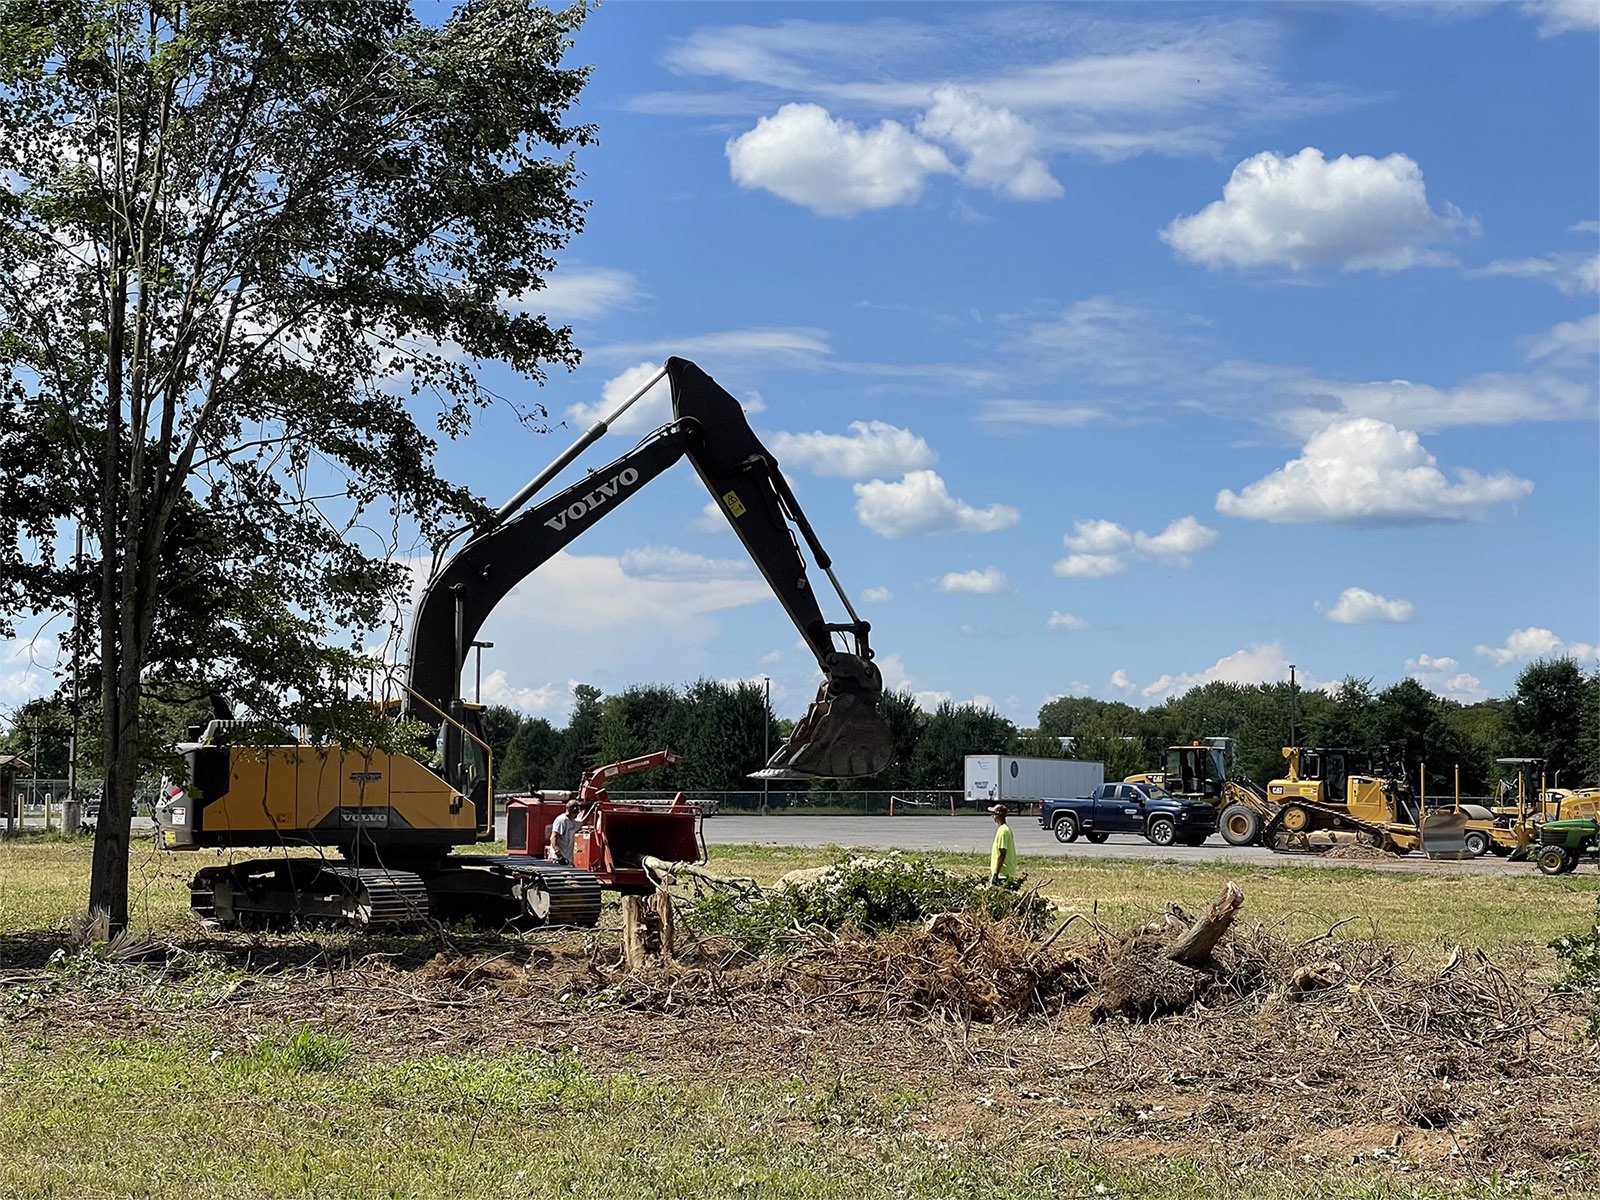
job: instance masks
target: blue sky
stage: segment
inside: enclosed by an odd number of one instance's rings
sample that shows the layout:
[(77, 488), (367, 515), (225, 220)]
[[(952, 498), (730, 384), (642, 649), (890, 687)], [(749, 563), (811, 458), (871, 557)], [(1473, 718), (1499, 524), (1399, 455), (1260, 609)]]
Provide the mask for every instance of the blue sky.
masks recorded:
[[(585, 364), (535, 393), (495, 363), (483, 372), (502, 392), (542, 403), (570, 428), (540, 438), (495, 413), (441, 456), (446, 470), (499, 503), (669, 353), (693, 359), (748, 404), (873, 632), (886, 679), (924, 699), (985, 700), (1026, 725), (1048, 697), (1079, 693), (1149, 705), (1204, 679), (1333, 681), (1352, 673), (1385, 685), (1409, 674), (1462, 701), (1505, 693), (1530, 657), (1565, 650), (1592, 663), (1600, 637), (1596, 376), (1600, 164), (1595, 0), (1553, 4), (1009, 5), (640, 4), (607, 0), (580, 33), (572, 61), (595, 64), (581, 115), (599, 126), (600, 145), (581, 154), (589, 221), (545, 291), (522, 302), (574, 327)], [(485, 697), (562, 720), (571, 685), (771, 676), (777, 711), (797, 716), (818, 673), (684, 463), (516, 591), (486, 627)], [(664, 396), (583, 460), (591, 468), (624, 450), (666, 410)]]
[[(1385, 685), (1409, 674), (1463, 701), (1506, 692), (1529, 657), (1565, 650), (1591, 661), (1600, 638), (1595, 360), (1600, 172), (1595, 31), (1600, 5), (875, 6), (606, 3), (588, 21), (574, 58), (596, 64), (582, 114), (599, 125), (601, 145), (583, 156), (589, 223), (534, 306), (575, 326), (585, 365), (541, 394), (552, 415), (582, 425), (670, 352), (692, 358), (750, 406), (873, 631), (886, 678), (933, 701), (983, 698), (1027, 724), (1045, 699), (1070, 692), (1150, 704), (1197, 681), (1285, 679), (1290, 661), (1314, 684), (1356, 674)], [(491, 620), (485, 670), (492, 696), (559, 717), (569, 684), (771, 676), (778, 710), (797, 712), (817, 676), (775, 602), (767, 599), (685, 465), (632, 502), (527, 585)], [(510, 493), (559, 446), (491, 423), (445, 459), (492, 499)], [(606, 439), (620, 453), (641, 428)]]

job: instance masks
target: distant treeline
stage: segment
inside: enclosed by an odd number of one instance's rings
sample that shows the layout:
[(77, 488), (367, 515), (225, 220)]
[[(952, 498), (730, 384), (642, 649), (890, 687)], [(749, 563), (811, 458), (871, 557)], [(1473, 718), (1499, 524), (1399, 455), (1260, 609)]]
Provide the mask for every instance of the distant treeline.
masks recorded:
[[(886, 693), (881, 706), (897, 748), (891, 767), (874, 779), (820, 784), (831, 789), (960, 790), (966, 754), (1003, 753), (1103, 761), (1109, 779), (1163, 766), (1166, 747), (1216, 735), (1235, 739), (1237, 770), (1262, 784), (1281, 775), (1293, 715), (1298, 744), (1343, 747), (1370, 755), (1375, 766), (1402, 760), (1414, 785), (1419, 764), (1426, 763), (1429, 794), (1452, 792), (1458, 766), (1463, 794), (1488, 795), (1505, 773), (1493, 760), (1511, 756), (1548, 758), (1551, 785), (1576, 786), (1600, 782), (1600, 671), (1585, 672), (1569, 658), (1537, 661), (1523, 670), (1511, 695), (1467, 705), (1441, 697), (1409, 678), (1375, 692), (1369, 680), (1348, 678), (1331, 691), (1292, 691), (1287, 683), (1248, 685), (1211, 682), (1148, 708), (1090, 698), (1062, 697), (1042, 705), (1034, 728), (1023, 728), (989, 708), (945, 703), (926, 713), (907, 692)], [(564, 727), (496, 705), (485, 711), (485, 727), (495, 758), (497, 790), (572, 789), (584, 768), (666, 748), (685, 754), (684, 764), (617, 780), (612, 790), (750, 791), (757, 787), (748, 777), (789, 732), (793, 723), (769, 717), (760, 685), (701, 680), (687, 686), (636, 685), (610, 696), (585, 683), (575, 686), (572, 714)], [(39, 776), (66, 776), (68, 717), (60, 699), (31, 701), (17, 714), (0, 750), (37, 762)], [(165, 741), (177, 740), (187, 722), (205, 720), (200, 707), (153, 707), (146, 724)], [(82, 771), (93, 775), (92, 738)]]
[[(1001, 753), (1100, 760), (1112, 779), (1163, 765), (1166, 747), (1214, 735), (1234, 738), (1237, 770), (1263, 784), (1283, 774), (1282, 747), (1289, 744), (1292, 715), (1299, 744), (1344, 747), (1371, 756), (1374, 765), (1403, 760), (1414, 785), (1419, 764), (1425, 764), (1430, 794), (1451, 792), (1458, 766), (1463, 794), (1487, 795), (1504, 775), (1496, 757), (1546, 757), (1563, 786), (1600, 782), (1600, 671), (1586, 673), (1571, 659), (1538, 661), (1524, 669), (1511, 696), (1466, 705), (1437, 695), (1411, 678), (1374, 692), (1369, 680), (1348, 678), (1331, 691), (1292, 691), (1287, 683), (1251, 685), (1211, 682), (1146, 709), (1115, 701), (1066, 697), (1043, 704), (1034, 729), (1022, 728), (989, 708), (945, 703), (926, 713), (907, 692), (887, 693), (881, 708), (895, 737), (896, 759), (882, 775), (843, 786), (874, 789), (959, 790), (963, 785), (963, 758), (970, 753)], [(618, 780), (615, 789), (746, 791), (755, 786), (746, 776), (763, 764), (764, 699), (760, 686), (701, 680), (686, 688), (635, 686), (608, 697), (589, 685), (577, 685), (572, 715), (565, 729), (497, 705), (485, 715), (502, 790), (573, 787), (583, 767), (671, 747), (687, 756), (684, 765)], [(774, 719), (767, 726), (765, 747), (776, 748), (792, 724)]]

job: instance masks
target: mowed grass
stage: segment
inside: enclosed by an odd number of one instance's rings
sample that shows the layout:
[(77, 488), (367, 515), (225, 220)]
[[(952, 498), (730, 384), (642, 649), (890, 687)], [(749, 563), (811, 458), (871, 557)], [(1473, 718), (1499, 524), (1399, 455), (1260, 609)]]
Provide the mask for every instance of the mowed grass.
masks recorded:
[[(1522, 866), (1501, 873), (1404, 872), (1328, 867), (1069, 859), (1055, 858), (1028, 861), (1024, 855), (1025, 886), (1036, 889), (1066, 911), (1084, 914), (1114, 928), (1160, 915), (1169, 901), (1194, 914), (1211, 901), (1228, 881), (1237, 882), (1247, 896), (1244, 915), (1292, 937), (1319, 936), (1341, 921), (1340, 935), (1427, 945), (1444, 938), (1489, 950), (1510, 945), (1543, 947), (1562, 934), (1586, 928), (1595, 920), (1600, 874), (1587, 866), (1578, 874), (1549, 878)], [(825, 864), (854, 851), (755, 847), (714, 847), (711, 862), (720, 871), (770, 884), (787, 870)], [(987, 874), (987, 857), (975, 854), (935, 852), (926, 857), (949, 870)]]
[[(1231, 879), (1246, 891), (1246, 916), (1293, 937), (1317, 936), (1341, 921), (1340, 935), (1427, 945), (1444, 938), (1489, 950), (1507, 946), (1542, 947), (1561, 934), (1586, 928), (1595, 918), (1600, 876), (1588, 865), (1572, 876), (1546, 877), (1523, 867), (1500, 873), (1374, 871), (1359, 868), (1067, 859), (1024, 861), (1027, 883), (1067, 911), (1081, 913), (1114, 927), (1157, 916), (1170, 901), (1192, 912), (1204, 906)], [(0, 932), (49, 929), (69, 921), (84, 910), (90, 863), (89, 841), (21, 840), (0, 843)], [(187, 882), (197, 869), (223, 860), (211, 852), (166, 853), (141, 840), (130, 854), (130, 913), (137, 928), (171, 934), (189, 928)], [(823, 865), (851, 853), (838, 848), (716, 847), (711, 850), (711, 867), (721, 873), (771, 883), (787, 871)], [(978, 854), (932, 853), (927, 856), (942, 868), (985, 874), (987, 859)]]
[[(214, 1026), (183, 1016), (193, 998), (144, 996), (160, 1020), (127, 1040), (88, 1036), (80, 1024), (47, 1032), (24, 1011), (54, 1001), (0, 984), (0, 1196), (92, 1197), (578, 1197), (582, 1198), (757, 1197), (767, 1200), (887, 1200), (891, 1197), (963, 1198), (984, 1195), (1189, 1200), (1221, 1196), (1267, 1200), (1493, 1200), (1561, 1194), (1548, 1185), (1485, 1177), (1474, 1182), (1300, 1160), (1261, 1164), (1253, 1153), (1178, 1142), (1134, 1160), (1020, 1131), (979, 1103), (954, 1122), (948, 1095), (920, 1094), (881, 1072), (821, 1060), (785, 1062), (758, 1073), (683, 1072), (676, 1077), (584, 1065), (585, 1014), (575, 1011), (549, 1052), (531, 1030), (528, 1049), (511, 1055), (436, 1056), (423, 1044), (388, 1059), (367, 1055), (349, 1023), (293, 1027), (224, 1041)], [(1057, 860), (1030, 866), (1030, 881), (1063, 906), (1118, 926), (1159, 912), (1169, 900), (1197, 910), (1230, 878), (1245, 888), (1249, 913), (1294, 935), (1316, 936), (1344, 917), (1359, 916), (1339, 936), (1382, 936), (1436, 946), (1440, 935), (1490, 948), (1510, 942), (1539, 944), (1592, 919), (1597, 877), (1402, 875), (1370, 871)], [(90, 860), (88, 842), (0, 842), (0, 935), (62, 927), (83, 910)], [(129, 860), (135, 926), (173, 937), (196, 931), (187, 911), (187, 879), (217, 856), (164, 854), (140, 842)], [(788, 870), (825, 864), (844, 852), (736, 847), (713, 850), (713, 868), (770, 882)], [(976, 873), (986, 868), (979, 855), (935, 854), (939, 865)], [(659, 1037), (673, 1037), (673, 1021), (663, 1016)]]
[(14, 1055), (3, 1065), (7, 1117), (0, 1125), (0, 1195), (36, 1197), (526, 1197), (605, 1198), (738, 1197), (876, 1200), (911, 1196), (942, 1200), (987, 1196), (1123, 1197), (1132, 1200), (1196, 1200), (1217, 1196), (1491, 1200), (1542, 1193), (1489, 1180), (1467, 1186), (1346, 1174), (1322, 1179), (1309, 1172), (1192, 1161), (1179, 1146), (1136, 1169), (1098, 1166), (1081, 1145), (1028, 1149), (1003, 1125), (977, 1113), (973, 1130), (956, 1135), (930, 1127), (917, 1111), (923, 1099), (820, 1062), (769, 1083), (654, 1079), (628, 1072), (594, 1075), (574, 1055), (533, 1053), (493, 1059), (424, 1057), (394, 1064), (362, 1064), (348, 1042), (319, 1033), (286, 1033), (243, 1052), (177, 1039), (62, 1044)]

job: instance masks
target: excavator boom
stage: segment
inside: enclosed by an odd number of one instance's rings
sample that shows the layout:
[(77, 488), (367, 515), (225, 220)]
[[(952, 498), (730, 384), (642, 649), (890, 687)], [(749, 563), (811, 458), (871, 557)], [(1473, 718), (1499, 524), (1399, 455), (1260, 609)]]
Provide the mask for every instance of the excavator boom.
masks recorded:
[[(409, 673), (413, 715), (438, 725), (429, 708), (445, 713), (460, 705), (459, 687), (465, 652), (494, 607), (514, 586), (684, 456), (689, 460), (815, 657), (825, 676), (816, 699), (757, 777), (797, 779), (866, 777), (884, 770), (894, 755), (891, 733), (877, 709), (883, 686), (869, 643), (870, 624), (859, 619), (833, 574), (832, 564), (770, 453), (753, 432), (738, 401), (692, 362), (671, 357), (663, 370), (671, 384), (674, 420), (607, 465), (545, 499), (534, 499), (534, 489), (605, 432), (601, 421), (445, 561), (426, 586), (412, 626)], [(799, 550), (803, 538), (817, 567), (827, 575), (850, 619), (830, 624), (823, 615)], [(518, 504), (532, 504), (514, 516)]]

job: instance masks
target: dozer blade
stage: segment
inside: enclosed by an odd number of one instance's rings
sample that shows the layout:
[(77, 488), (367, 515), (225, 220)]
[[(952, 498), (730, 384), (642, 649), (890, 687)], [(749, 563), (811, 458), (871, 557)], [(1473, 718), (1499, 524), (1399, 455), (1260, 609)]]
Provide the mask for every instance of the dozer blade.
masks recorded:
[(751, 774), (754, 779), (860, 778), (878, 774), (891, 763), (894, 753), (893, 737), (887, 723), (877, 710), (876, 697), (865, 693), (846, 691), (830, 695), (826, 681), (793, 732), (762, 769)]
[(1424, 854), (1431, 859), (1465, 859), (1473, 857), (1464, 840), (1469, 819), (1468, 815), (1449, 811), (1439, 811), (1424, 816), (1421, 828), (1421, 841)]

